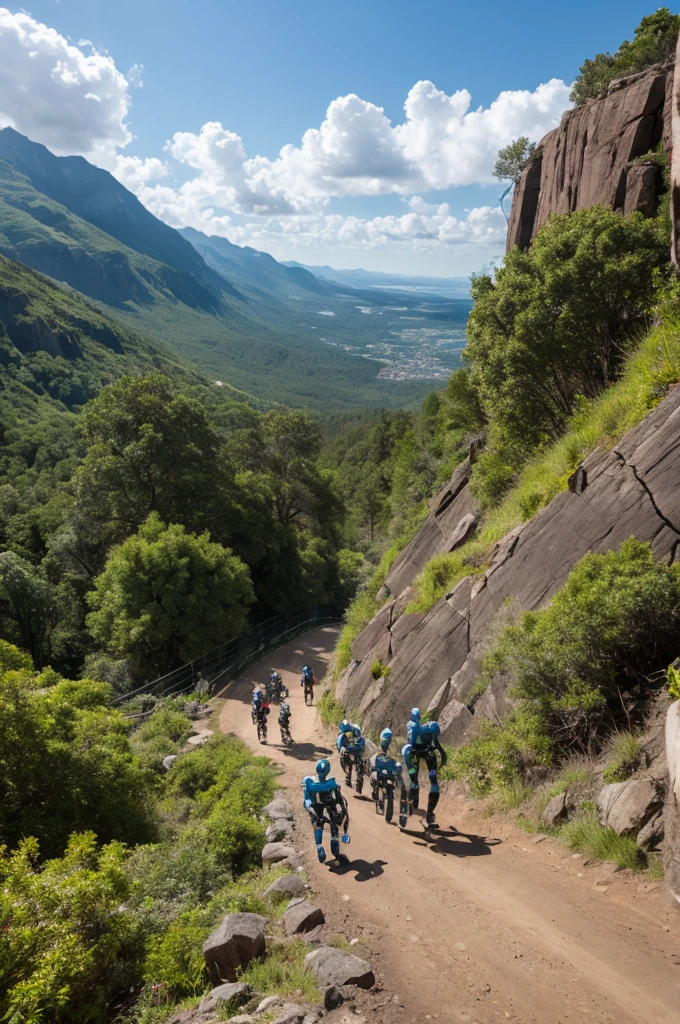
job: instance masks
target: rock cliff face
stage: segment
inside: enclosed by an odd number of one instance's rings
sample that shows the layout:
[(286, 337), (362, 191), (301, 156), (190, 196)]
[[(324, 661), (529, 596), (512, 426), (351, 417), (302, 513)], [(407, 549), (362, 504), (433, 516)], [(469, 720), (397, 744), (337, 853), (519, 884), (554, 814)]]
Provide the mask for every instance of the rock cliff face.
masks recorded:
[[(505, 708), (505, 695), (488, 690), (476, 704), (473, 713), (466, 707), (466, 698), (477, 678), (484, 647), (508, 600), (521, 610), (544, 607), (582, 556), (615, 548), (631, 535), (651, 543), (657, 559), (674, 560), (680, 537), (680, 387), (675, 390), (612, 450), (595, 450), (574, 473), (570, 487), (528, 522), (520, 525), (497, 544), (487, 568), (466, 578), (426, 613), (405, 613), (411, 582), (434, 552), (450, 550), (476, 508), (467, 488), (466, 467), (458, 467), (448, 488), (434, 501), (431, 516), (391, 570), (390, 599), (356, 639), (352, 647), (353, 661), (337, 684), (337, 697), (346, 708), (359, 711), (366, 726), (380, 728), (390, 725), (400, 735), (413, 705), (436, 709), (445, 742), (458, 743), (475, 717), (491, 717)], [(389, 676), (373, 680), (370, 668), (376, 658), (391, 666)]]
[(568, 213), (599, 204), (622, 210), (626, 215), (638, 209), (649, 217), (655, 213), (662, 182), (660, 167), (653, 162), (631, 163), (654, 149), (660, 143), (667, 153), (672, 149), (672, 100), (674, 63), (655, 65), (640, 73), (612, 83), (607, 96), (565, 113), (560, 126), (544, 137), (526, 168), (514, 193), (507, 238), (507, 249), (517, 246), (526, 250), (536, 233), (552, 213)]

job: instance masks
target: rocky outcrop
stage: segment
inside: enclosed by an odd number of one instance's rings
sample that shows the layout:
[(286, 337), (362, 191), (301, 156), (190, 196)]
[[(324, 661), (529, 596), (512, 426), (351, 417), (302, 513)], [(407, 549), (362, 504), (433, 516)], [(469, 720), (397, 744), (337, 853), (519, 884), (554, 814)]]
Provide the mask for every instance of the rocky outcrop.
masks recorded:
[(668, 778), (664, 811), (664, 823), (665, 833), (663, 850), (664, 854), (664, 871), (666, 882), (680, 904), (680, 701), (675, 701), (667, 711), (665, 736), (666, 758), (668, 769)]
[(455, 470), (449, 482), (430, 503), (430, 514), (418, 532), (396, 558), (385, 580), (386, 591), (399, 595), (412, 583), (416, 576), (431, 558), (454, 550), (468, 539), (475, 527), (479, 514), (479, 505), (467, 486), (471, 470), (470, 460), (466, 459)]
[(515, 190), (507, 237), (507, 249), (517, 246), (526, 249), (538, 230), (552, 213), (568, 213), (600, 204), (629, 213), (639, 210), (649, 217), (656, 212), (662, 181), (660, 167), (652, 161), (641, 164), (633, 162), (654, 150), (659, 143), (667, 153), (671, 150), (672, 93), (674, 63), (653, 66), (640, 73), (611, 83), (607, 97), (589, 102), (564, 114), (560, 125), (542, 139)]
[[(391, 611), (383, 609), (352, 646), (355, 659), (337, 683), (336, 694), (343, 706), (360, 710), (365, 727), (382, 728), (389, 725), (401, 735), (412, 706), (426, 707), (437, 697), (439, 721), (451, 716), (452, 724), (460, 721), (459, 704), (468, 705), (467, 696), (477, 679), (482, 654), (490, 632), (509, 599), (518, 610), (543, 608), (562, 586), (576, 563), (589, 552), (603, 552), (616, 547), (632, 535), (651, 544), (657, 559), (674, 560), (680, 536), (680, 389), (675, 389), (638, 426), (625, 435), (613, 450), (597, 450), (587, 458), (574, 476), (572, 487), (561, 493), (531, 520), (522, 524), (505, 537), (491, 553), (485, 569), (463, 580), (426, 613), (394, 615), (404, 605), (399, 596), (390, 601)], [(485, 696), (469, 711), (469, 722), (479, 717), (486, 702), (489, 716), (503, 712), (506, 699), (502, 689)], [(390, 674), (374, 681), (369, 668), (377, 656), (391, 667)]]

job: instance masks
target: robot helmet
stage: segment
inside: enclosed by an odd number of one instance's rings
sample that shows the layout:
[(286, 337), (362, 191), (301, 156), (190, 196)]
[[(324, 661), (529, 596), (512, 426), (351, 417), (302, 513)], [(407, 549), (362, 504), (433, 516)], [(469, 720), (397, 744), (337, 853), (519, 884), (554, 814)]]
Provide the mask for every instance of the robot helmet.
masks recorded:
[(331, 767), (330, 763), (327, 759), (323, 759), (318, 761), (315, 767), (316, 772), (320, 781), (325, 781), (329, 774)]
[(420, 720), (421, 713), (419, 708), (416, 707), (412, 709), (411, 715), (411, 719), (414, 723), (419, 724)]
[(385, 728), (380, 734), (380, 744), (382, 749), (386, 754), (392, 741), (392, 737), (393, 735), (391, 729)]
[(353, 733), (354, 737), (357, 738), (361, 737), (361, 728), (356, 724), (352, 724), (351, 728)]

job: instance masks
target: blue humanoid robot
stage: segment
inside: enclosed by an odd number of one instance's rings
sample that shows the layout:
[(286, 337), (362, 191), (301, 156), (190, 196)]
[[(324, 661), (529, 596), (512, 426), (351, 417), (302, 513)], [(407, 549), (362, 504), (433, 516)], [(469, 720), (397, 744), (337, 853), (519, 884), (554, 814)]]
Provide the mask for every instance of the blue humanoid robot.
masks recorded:
[(345, 782), (348, 788), (352, 788), (352, 771), (356, 769), (356, 792), (361, 795), (363, 788), (363, 782), (365, 774), (365, 740), (358, 725), (349, 722), (345, 719), (339, 725), (339, 733), (335, 743), (340, 756), (341, 767), (345, 774)]
[(410, 780), (410, 801), (412, 809), (417, 809), (419, 802), (419, 771), (421, 759), (425, 761), (430, 783), (430, 789), (426, 814), (426, 825), (430, 828), (437, 828), (435, 809), (439, 800), (438, 767), (444, 767), (447, 761), (447, 755), (439, 740), (440, 728), (437, 722), (420, 723), (420, 709), (414, 708), (407, 726), (407, 744), (401, 749)]
[(310, 666), (304, 666), (302, 671), (301, 682), (301, 686), (303, 690), (305, 704), (313, 704), (314, 694), (313, 688), (315, 684), (315, 678), (313, 670)]
[(393, 814), (395, 789), (399, 789), (399, 823), (402, 828), (406, 826), (409, 809), (408, 795), (403, 776), (403, 769), (401, 763), (389, 756), (389, 750), (392, 740), (392, 731), (387, 727), (380, 734), (380, 750), (369, 760), (369, 775), (372, 787), (372, 793), (378, 815), (384, 813), (386, 822), (391, 822)]
[(303, 780), (303, 803), (310, 816), (313, 826), (318, 858), (322, 864), (326, 858), (326, 852), (323, 845), (323, 833), (325, 824), (329, 825), (331, 838), (330, 843), (331, 852), (334, 858), (340, 858), (340, 842), (339, 829), (343, 828), (342, 843), (349, 843), (349, 818), (347, 802), (341, 793), (340, 787), (334, 778), (329, 776), (331, 766), (329, 760), (323, 759), (316, 763), (317, 779), (307, 775)]
[(289, 744), (293, 742), (290, 730), (291, 708), (289, 704), (285, 701), (281, 703), (278, 719), (278, 721), (281, 733), (281, 739), (284, 744)]

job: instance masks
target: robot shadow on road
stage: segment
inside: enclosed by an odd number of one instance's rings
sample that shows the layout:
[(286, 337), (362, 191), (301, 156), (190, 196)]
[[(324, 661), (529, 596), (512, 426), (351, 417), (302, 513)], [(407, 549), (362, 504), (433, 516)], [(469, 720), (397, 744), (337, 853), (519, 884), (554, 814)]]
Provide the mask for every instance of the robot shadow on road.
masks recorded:
[(367, 881), (378, 877), (384, 873), (384, 867), (387, 863), (386, 861), (378, 860), (371, 862), (361, 859), (355, 859), (351, 860), (344, 856), (329, 865), (329, 869), (333, 874), (344, 875), (354, 871), (355, 875), (354, 881), (361, 882)]
[(332, 753), (331, 749), (314, 743), (309, 742), (307, 743), (294, 743), (293, 746), (284, 746), (277, 744), (278, 749), (280, 749), (284, 755), (303, 761), (310, 761), (320, 757), (326, 757)]
[(424, 847), (428, 847), (434, 852), (443, 855), (450, 855), (462, 858), (491, 855), (491, 847), (501, 843), (500, 839), (481, 836), (474, 834), (463, 833), (451, 826), (450, 830), (441, 829), (430, 832), (404, 828), (402, 832), (416, 840), (416, 844)]

